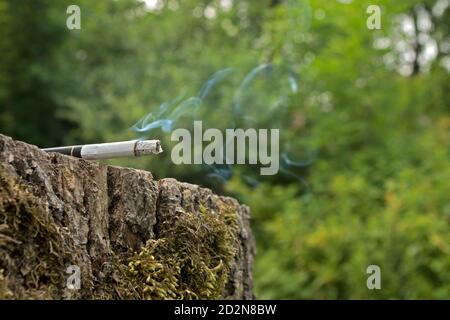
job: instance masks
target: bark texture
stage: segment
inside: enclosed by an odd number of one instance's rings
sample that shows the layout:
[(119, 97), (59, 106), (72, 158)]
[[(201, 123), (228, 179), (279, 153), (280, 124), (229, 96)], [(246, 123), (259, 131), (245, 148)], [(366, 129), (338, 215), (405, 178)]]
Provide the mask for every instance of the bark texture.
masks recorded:
[[(110, 166), (56, 154), (48, 154), (31, 145), (0, 135), (0, 251), (0, 298), (39, 298), (62, 299), (101, 298), (123, 299), (156, 298), (217, 298), (252, 299), (252, 271), (254, 244), (249, 222), (250, 217), (249, 208), (240, 204), (234, 199), (215, 195), (208, 189), (170, 179), (154, 180), (151, 173), (146, 171)], [(66, 285), (72, 273), (71, 264), (80, 268), (81, 286), (78, 290)], [(197, 260), (188, 256), (190, 244), (200, 254)], [(207, 283), (207, 288), (200, 287)]]

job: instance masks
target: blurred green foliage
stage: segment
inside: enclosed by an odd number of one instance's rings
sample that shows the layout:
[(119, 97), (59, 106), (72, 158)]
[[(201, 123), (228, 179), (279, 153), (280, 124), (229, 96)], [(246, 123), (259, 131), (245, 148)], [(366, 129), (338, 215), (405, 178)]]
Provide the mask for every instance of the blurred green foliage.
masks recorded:
[[(246, 185), (244, 177), (253, 169), (238, 167), (226, 188), (212, 181), (199, 166), (173, 166), (169, 151), (157, 158), (130, 159), (111, 162), (150, 170), (158, 177), (172, 177), (214, 187), (217, 192), (227, 192), (250, 206), (258, 249), (255, 268), (256, 296), (262, 298), (450, 298), (450, 122), (449, 33), (450, 11), (442, 0), (380, 0), (382, 30), (368, 30), (366, 25), (368, 1), (292, 0), (235, 1), (229, 0), (157, 0), (151, 8), (135, 0), (109, 1), (76, 0), (81, 9), (81, 30), (68, 30), (66, 8), (72, 1), (31, 0), (27, 1), (0, 0), (0, 132), (43, 147), (48, 146), (131, 139), (137, 136), (128, 128), (164, 102), (183, 95), (195, 95), (211, 74), (225, 67), (232, 67), (237, 71), (205, 100), (201, 115), (206, 123), (222, 128), (229, 127), (232, 121), (229, 111), (240, 79), (260, 63), (271, 63), (283, 72), (296, 75), (298, 90), (290, 93), (279, 112), (271, 113), (265, 104), (276, 102), (281, 92), (267, 89), (267, 83), (246, 92), (244, 111), (260, 127), (281, 127), (283, 145), (294, 159), (308, 159), (312, 164), (299, 168), (291, 167), (288, 175), (280, 174), (255, 186)], [(368, 290), (366, 268), (372, 264), (380, 265), (382, 275), (382, 290)], [(153, 135), (170, 145), (168, 134), (156, 130)], [(272, 82), (274, 88), (283, 83), (281, 75)]]

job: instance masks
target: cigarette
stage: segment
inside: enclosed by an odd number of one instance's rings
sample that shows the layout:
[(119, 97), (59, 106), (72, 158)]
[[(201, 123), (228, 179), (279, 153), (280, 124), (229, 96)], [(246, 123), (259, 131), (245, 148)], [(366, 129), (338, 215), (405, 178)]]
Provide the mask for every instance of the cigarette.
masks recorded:
[(126, 157), (137, 157), (152, 154), (158, 154), (162, 152), (161, 144), (159, 140), (132, 140), (130, 141), (124, 141), (108, 143), (93, 144), (69, 146), (50, 148), (44, 148), (43, 151), (50, 152), (54, 152), (89, 160), (106, 159)]

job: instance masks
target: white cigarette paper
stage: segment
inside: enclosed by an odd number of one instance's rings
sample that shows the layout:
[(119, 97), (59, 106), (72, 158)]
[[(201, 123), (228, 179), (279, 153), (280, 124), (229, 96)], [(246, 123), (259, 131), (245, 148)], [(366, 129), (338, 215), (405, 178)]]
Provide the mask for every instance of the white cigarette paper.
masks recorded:
[(84, 145), (81, 150), (81, 157), (88, 160), (103, 159), (138, 156), (150, 154), (158, 154), (162, 152), (162, 149), (159, 140), (133, 140), (129, 141), (125, 141), (119, 142)]

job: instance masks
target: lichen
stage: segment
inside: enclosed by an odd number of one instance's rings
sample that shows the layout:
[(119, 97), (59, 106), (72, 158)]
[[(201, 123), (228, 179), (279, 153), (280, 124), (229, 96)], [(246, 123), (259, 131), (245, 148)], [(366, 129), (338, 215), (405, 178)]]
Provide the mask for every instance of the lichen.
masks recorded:
[(116, 281), (114, 291), (120, 299), (216, 299), (222, 296), (229, 275), (231, 264), (236, 253), (237, 243), (236, 245), (237, 216), (236, 212), (224, 205), (219, 213), (208, 212), (202, 205), (198, 213), (184, 213), (179, 215), (165, 238), (149, 240), (140, 250), (121, 262), (115, 264), (115, 276)]

